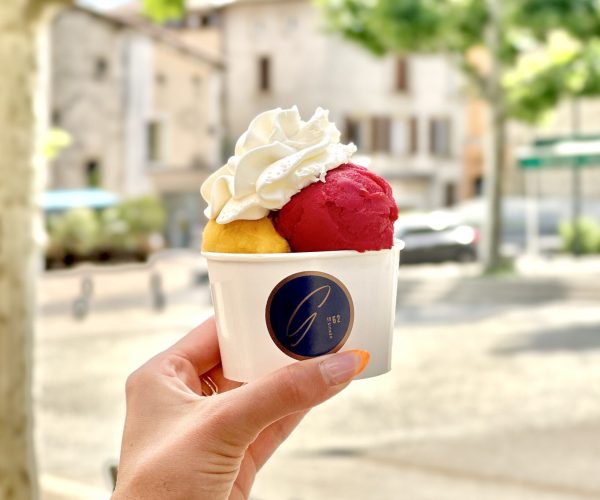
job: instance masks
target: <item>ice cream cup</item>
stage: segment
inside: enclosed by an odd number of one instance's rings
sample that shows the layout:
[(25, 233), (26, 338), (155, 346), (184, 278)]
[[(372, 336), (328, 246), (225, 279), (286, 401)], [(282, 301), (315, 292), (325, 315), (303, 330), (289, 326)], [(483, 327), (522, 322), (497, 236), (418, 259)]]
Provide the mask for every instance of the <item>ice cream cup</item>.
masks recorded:
[(391, 363), (391, 347), (394, 323), (400, 247), (396, 244), (393, 248), (369, 252), (343, 251), (267, 254), (203, 253), (207, 260), (212, 297), (215, 311), (219, 343), (225, 377), (234, 381), (247, 382), (293, 362), (342, 350), (361, 349), (369, 351), (371, 356), (368, 366), (357, 378), (369, 378), (389, 372)]

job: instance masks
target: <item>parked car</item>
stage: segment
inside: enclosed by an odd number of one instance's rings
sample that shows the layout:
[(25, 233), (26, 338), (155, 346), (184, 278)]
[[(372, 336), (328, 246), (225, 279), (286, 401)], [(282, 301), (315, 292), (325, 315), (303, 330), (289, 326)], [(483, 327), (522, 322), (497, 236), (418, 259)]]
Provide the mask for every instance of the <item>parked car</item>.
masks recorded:
[(413, 221), (407, 224), (397, 223), (395, 231), (395, 237), (400, 240), (401, 252), (401, 263), (416, 263), (449, 261), (470, 262), (477, 260), (478, 251), (479, 231), (474, 227), (454, 221), (446, 220), (436, 215), (422, 218), (419, 222)]

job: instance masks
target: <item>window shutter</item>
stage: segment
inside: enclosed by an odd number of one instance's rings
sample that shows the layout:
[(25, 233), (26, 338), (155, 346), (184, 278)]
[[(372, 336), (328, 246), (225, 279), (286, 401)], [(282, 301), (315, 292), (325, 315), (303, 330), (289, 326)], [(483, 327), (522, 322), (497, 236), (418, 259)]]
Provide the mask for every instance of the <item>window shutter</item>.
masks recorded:
[(450, 118), (445, 119), (445, 156), (448, 157), (452, 157), (452, 122)]
[(435, 118), (431, 118), (429, 122), (429, 151), (431, 155), (436, 156), (438, 144), (437, 143), (437, 134), (438, 132), (437, 121)]
[(416, 154), (419, 148), (418, 125), (418, 120), (416, 116), (412, 116), (410, 119), (409, 133), (409, 137), (410, 153), (412, 154)]
[(406, 92), (408, 89), (408, 60), (404, 57), (398, 57), (395, 62), (395, 87), (396, 91), (401, 92)]
[(390, 152), (391, 138), (391, 121), (389, 117), (383, 116), (376, 116), (371, 119), (372, 150), (375, 152)]
[(371, 151), (375, 151), (373, 152), (379, 151), (378, 130), (378, 118), (376, 117), (372, 117), (371, 120)]
[(271, 62), (269, 56), (261, 56), (258, 61), (259, 83), (259, 90), (265, 92), (271, 90)]

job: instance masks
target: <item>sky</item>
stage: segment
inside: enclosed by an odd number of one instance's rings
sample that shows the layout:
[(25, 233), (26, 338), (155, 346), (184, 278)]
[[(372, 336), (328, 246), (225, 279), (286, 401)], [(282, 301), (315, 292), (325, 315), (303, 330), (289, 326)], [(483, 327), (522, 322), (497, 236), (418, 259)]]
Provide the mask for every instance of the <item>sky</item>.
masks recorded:
[(111, 9), (130, 2), (132, 0), (77, 0), (77, 3), (84, 5), (88, 5), (100, 10)]

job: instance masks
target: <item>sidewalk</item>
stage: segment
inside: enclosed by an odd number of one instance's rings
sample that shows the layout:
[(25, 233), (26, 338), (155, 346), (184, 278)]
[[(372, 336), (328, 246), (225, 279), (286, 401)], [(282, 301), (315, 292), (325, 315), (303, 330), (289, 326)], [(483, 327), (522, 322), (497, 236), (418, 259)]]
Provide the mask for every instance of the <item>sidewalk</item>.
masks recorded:
[[(406, 306), (428, 306), (432, 304), (450, 305), (521, 304), (526, 303), (539, 304), (551, 301), (570, 300), (594, 301), (600, 299), (600, 257), (583, 257), (577, 260), (570, 258), (535, 259), (524, 257), (516, 262), (517, 273), (495, 277), (481, 277), (481, 266), (477, 264), (461, 264), (451, 263), (428, 265), (400, 266), (398, 298), (400, 304)], [(151, 282), (153, 274), (160, 275), (161, 287), (168, 302), (181, 302), (190, 288), (195, 282), (207, 280), (206, 261), (198, 254), (185, 253), (158, 260), (152, 265), (135, 264), (120, 266), (85, 266), (71, 270), (47, 272), (43, 275), (39, 305), (41, 313), (46, 316), (71, 314), (74, 301), (81, 296), (82, 282), (89, 276), (94, 287), (90, 299), (91, 310), (98, 312), (125, 310), (132, 307), (152, 307), (152, 291)]]
[(599, 462), (597, 452), (600, 442), (600, 422), (575, 429), (560, 430), (528, 431), (472, 437), (392, 443), (387, 446), (355, 450), (351, 449), (325, 450), (319, 453), (279, 453), (263, 470), (254, 489), (256, 500), (320, 500), (324, 498), (351, 500), (373, 499), (390, 500), (579, 500), (600, 498), (600, 482), (596, 479)]
[[(393, 500), (570, 500), (600, 497), (600, 318), (594, 274), (575, 273), (559, 276), (517, 276), (495, 279), (464, 275), (468, 268), (441, 267), (406, 267), (401, 279), (392, 373), (353, 384), (342, 394), (311, 413), (260, 474), (252, 495), (255, 500), (352, 500), (356, 499)], [(55, 303), (41, 319), (36, 346), (36, 402), (39, 453), (45, 500), (92, 498), (107, 488), (102, 466), (117, 458), (124, 411), (123, 386), (127, 374), (211, 313), (208, 289), (205, 285), (191, 287), (184, 271), (170, 273), (168, 307), (160, 313), (152, 309), (146, 298), (144, 273), (133, 277), (115, 272), (99, 283), (89, 316), (79, 322), (68, 316), (72, 277), (55, 275), (43, 280), (44, 304)], [(128, 293), (133, 299), (122, 304)]]
[(394, 367), (390, 375), (352, 385), (340, 398), (314, 412), (259, 477), (254, 493), (259, 500), (377, 499), (438, 500), (558, 500), (600, 498), (600, 337), (600, 311), (595, 304), (552, 304), (495, 310), (478, 319), (471, 319), (465, 307), (462, 320), (434, 323), (429, 321), (399, 322), (394, 345)]

